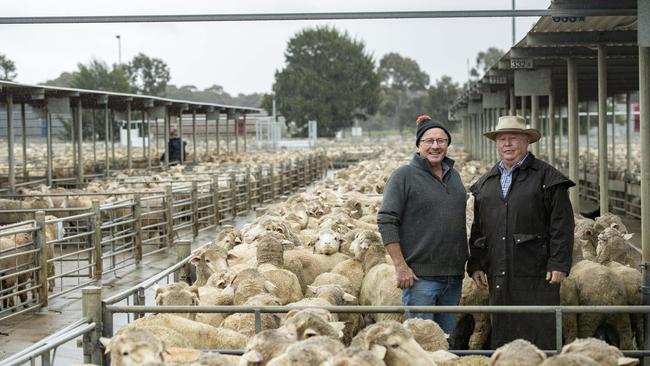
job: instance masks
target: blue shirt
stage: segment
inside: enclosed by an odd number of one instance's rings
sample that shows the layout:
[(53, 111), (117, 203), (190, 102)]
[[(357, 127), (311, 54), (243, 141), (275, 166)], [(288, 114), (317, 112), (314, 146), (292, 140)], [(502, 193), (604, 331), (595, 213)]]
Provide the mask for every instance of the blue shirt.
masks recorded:
[(509, 189), (512, 183), (512, 175), (515, 170), (521, 166), (529, 154), (527, 153), (520, 161), (515, 164), (509, 172), (506, 169), (504, 164), (502, 160), (498, 163), (498, 168), (500, 172), (500, 182), (502, 193), (503, 199), (507, 196)]

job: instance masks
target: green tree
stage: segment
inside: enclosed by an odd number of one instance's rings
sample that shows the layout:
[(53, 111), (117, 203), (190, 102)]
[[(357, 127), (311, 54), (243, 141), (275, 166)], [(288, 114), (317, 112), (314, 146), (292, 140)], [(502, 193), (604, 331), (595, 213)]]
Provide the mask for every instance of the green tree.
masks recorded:
[(379, 79), (375, 71), (373, 58), (366, 53), (362, 42), (351, 39), (347, 33), (341, 33), (334, 28), (326, 27), (302, 30), (289, 41), (285, 54), (286, 68), (276, 72), (273, 90), (276, 97), (276, 109), (289, 121), (295, 122), (298, 128), (303, 128), (303, 135), (307, 132), (304, 127), (309, 120), (317, 120), (319, 136), (333, 136), (338, 129), (352, 126), (355, 119), (365, 120), (377, 110), (379, 98)]
[(390, 117), (393, 127), (398, 128), (402, 132), (405, 126), (414, 121), (413, 115), (421, 113), (416, 110), (418, 107), (417, 103), (412, 103), (413, 98), (419, 98), (426, 89), (429, 84), (429, 78), (428, 74), (421, 70), (416, 61), (407, 57), (403, 57), (396, 53), (388, 53), (380, 61), (378, 72), (381, 80), (381, 84), (385, 97), (382, 101), (381, 109), (384, 114)]
[(0, 80), (13, 80), (17, 76), (15, 63), (6, 56), (4, 54), (0, 54)]
[(104, 62), (93, 58), (88, 64), (78, 63), (78, 70), (72, 73), (72, 77), (70, 81), (70, 87), (75, 88), (116, 92), (130, 93), (134, 90), (129, 84), (126, 75), (121, 68), (116, 66), (110, 67)]
[(163, 95), (165, 91), (167, 84), (171, 78), (169, 68), (163, 60), (156, 58), (151, 58), (143, 53), (139, 53), (124, 67), (131, 85), (137, 89), (137, 91), (147, 95)]
[(493, 66), (504, 54), (504, 51), (498, 48), (494, 47), (490, 47), (485, 51), (480, 51), (477, 55), (475, 61), (475, 67), (471, 68), (470, 75), (476, 78), (487, 72), (489, 68)]
[(439, 79), (429, 88), (427, 97), (428, 103), (427, 109), (433, 119), (445, 123), (449, 123), (448, 115), (449, 111), (449, 108), (452, 104), (459, 96), (462, 90), (458, 83), (454, 82), (451, 77), (444, 75)]

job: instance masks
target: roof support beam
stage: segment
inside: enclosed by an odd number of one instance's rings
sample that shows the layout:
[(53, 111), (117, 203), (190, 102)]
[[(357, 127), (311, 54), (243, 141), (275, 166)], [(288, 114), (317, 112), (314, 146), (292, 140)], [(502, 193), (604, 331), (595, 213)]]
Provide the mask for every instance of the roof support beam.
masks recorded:
[(592, 32), (532, 32), (527, 35), (525, 39), (528, 46), (541, 46), (564, 45), (590, 45), (605, 44), (610, 45), (623, 44), (636, 45), (637, 41), (637, 31), (594, 31)]
[[(550, 58), (584, 57), (597, 58), (597, 50), (586, 47), (546, 47), (524, 48), (519, 47), (511, 49), (511, 58), (532, 58), (537, 59)], [(608, 47), (607, 56), (610, 57), (634, 57), (638, 56), (638, 47), (633, 47), (622, 46), (618, 47)]]

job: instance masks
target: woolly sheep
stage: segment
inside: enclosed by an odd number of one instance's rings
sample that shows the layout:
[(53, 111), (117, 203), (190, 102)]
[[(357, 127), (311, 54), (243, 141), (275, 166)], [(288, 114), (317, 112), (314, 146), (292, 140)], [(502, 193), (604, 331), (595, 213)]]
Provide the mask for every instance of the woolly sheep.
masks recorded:
[(596, 261), (602, 264), (606, 264), (611, 261), (614, 261), (625, 264), (629, 264), (630, 260), (628, 257), (628, 252), (629, 248), (627, 242), (632, 236), (632, 234), (625, 234), (621, 232), (614, 227), (614, 223), (613, 226), (606, 228), (598, 234), (598, 237), (596, 249)]
[[(226, 317), (221, 324), (221, 328), (230, 329), (251, 338), (255, 333), (255, 314), (251, 313), (235, 313)], [(279, 301), (275, 298), (266, 294), (261, 294), (250, 298), (244, 303), (241, 305), (248, 306), (278, 306), (280, 305)], [(263, 313), (261, 315), (261, 330), (275, 329), (279, 327), (279, 319), (275, 314)]]
[(330, 337), (337, 340), (342, 337), (343, 323), (334, 321), (335, 322), (324, 320), (323, 315), (310, 309), (302, 309), (304, 310), (290, 311), (287, 316), (281, 327), (286, 333), (298, 340), (303, 340), (312, 337), (321, 336)]
[(130, 329), (138, 329), (154, 327), (158, 327), (178, 333), (174, 338), (180, 338), (189, 344), (191, 348), (200, 349), (236, 349), (245, 347), (246, 340), (245, 336), (229, 329), (217, 328), (181, 317), (169, 314), (160, 314), (137, 319), (121, 327), (117, 334)]
[[(621, 279), (609, 268), (600, 264), (587, 260), (583, 260), (574, 266), (569, 277), (575, 281), (577, 293), (580, 305), (627, 305), (627, 295), (625, 285)], [(607, 316), (608, 318), (612, 319), (611, 324), (620, 339), (620, 348), (629, 349), (632, 347), (632, 332), (629, 318), (626, 314), (620, 313)], [(594, 314), (587, 313), (583, 314), (578, 314), (578, 337), (584, 338), (593, 336), (605, 318), (605, 314)]]
[(333, 254), (339, 251), (340, 244), (342, 239), (340, 234), (330, 229), (326, 228), (320, 230), (316, 241), (314, 245), (314, 252), (317, 253), (327, 255)]
[(275, 285), (270, 289), (270, 293), (279, 299), (281, 305), (283, 305), (300, 300), (303, 296), (300, 283), (298, 277), (293, 273), (285, 269), (279, 268), (269, 263), (258, 266), (258, 270), (266, 280)]
[(437, 323), (432, 320), (416, 318), (412, 318), (407, 320), (403, 323), (404, 327), (412, 333), (417, 343), (425, 350), (431, 352), (442, 350), (449, 350), (449, 345), (447, 340), (447, 336)]
[(228, 254), (225, 249), (215, 244), (208, 244), (197, 251), (190, 259), (190, 263), (196, 267), (196, 280), (193, 286), (197, 287), (205, 285), (210, 276), (217, 271), (229, 268), (227, 260)]
[[(487, 345), (491, 330), (490, 318), (490, 314), (482, 313), (459, 313), (456, 329), (450, 341), (455, 349), (462, 349), (467, 348), (471, 350), (478, 350), (482, 349)], [(461, 294), (460, 305), (467, 306), (481, 306), (489, 304), (489, 295), (487, 289), (480, 289), (471, 278), (466, 275), (463, 280)]]
[(475, 355), (465, 356), (439, 363), (438, 362), (438, 366), (489, 366), (489, 358), (485, 356)]
[(271, 329), (269, 330), (264, 330), (256, 334), (248, 341), (240, 362), (240, 366), (264, 366), (273, 358), (283, 353), (288, 346), (297, 340), (282, 329)]
[(331, 357), (343, 351), (344, 347), (342, 343), (331, 338), (327, 337), (321, 337), (317, 336), (293, 344), (288, 347), (283, 354), (270, 361), (267, 366), (292, 366), (319, 365), (325, 362)]
[[(394, 266), (386, 263), (382, 263), (371, 268), (363, 279), (362, 286), (360, 292), (359, 301), (360, 305), (383, 306), (398, 306), (402, 304), (401, 291), (396, 285), (395, 281), (396, 275)], [(376, 322), (388, 320), (402, 321), (402, 314), (396, 313), (372, 313), (367, 316)]]
[[(155, 290), (155, 300), (157, 305), (198, 305), (198, 291), (196, 288), (192, 288), (185, 282), (176, 283), (170, 284), (164, 287), (157, 287)], [(195, 320), (196, 313), (181, 313), (177, 316), (182, 316), (192, 320)]]
[(131, 329), (109, 339), (103, 337), (99, 340), (104, 346), (106, 354), (110, 354), (112, 366), (139, 366), (145, 363), (152, 362), (164, 362), (164, 357), (165, 347), (164, 343), (153, 334), (145, 329)]
[(623, 353), (618, 349), (601, 340), (593, 338), (585, 338), (581, 339), (577, 339), (571, 343), (564, 346), (562, 350), (561, 354), (580, 354), (588, 357), (596, 361), (599, 365), (610, 366), (620, 366), (635, 365), (638, 363), (638, 359), (624, 357)]
[(548, 358), (541, 363), (540, 366), (599, 366), (599, 363), (590, 358), (586, 356), (575, 353), (571, 353), (567, 354), (559, 354)]
[(490, 366), (536, 366), (543, 362), (546, 358), (546, 354), (540, 350), (534, 345), (528, 341), (521, 339), (517, 339), (498, 348), (497, 349), (490, 359)]
[(359, 346), (374, 353), (379, 357), (382, 358), (387, 366), (436, 366), (435, 362), (430, 354), (423, 349), (415, 340), (412, 333), (400, 323), (393, 321), (382, 321), (367, 327), (353, 339), (351, 346)]
[[(223, 289), (209, 286), (202, 286), (197, 289), (199, 298), (198, 301), (199, 305), (204, 306), (217, 305), (221, 306), (226, 305), (232, 305), (234, 297), (234, 289), (232, 286), (228, 286)], [(223, 320), (227, 315), (227, 313), (197, 313), (195, 319), (196, 321), (216, 327), (220, 326)]]
[(385, 366), (384, 361), (372, 352), (358, 347), (350, 347), (335, 355), (330, 358), (324, 366)]

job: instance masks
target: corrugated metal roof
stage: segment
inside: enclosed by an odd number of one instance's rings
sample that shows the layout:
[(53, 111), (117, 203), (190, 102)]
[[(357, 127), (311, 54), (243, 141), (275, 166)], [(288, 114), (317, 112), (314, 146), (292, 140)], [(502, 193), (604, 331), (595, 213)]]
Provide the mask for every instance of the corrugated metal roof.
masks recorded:
[(80, 97), (94, 97), (98, 98), (108, 96), (109, 100), (112, 98), (125, 99), (130, 99), (140, 101), (153, 101), (162, 104), (169, 104), (177, 106), (185, 105), (203, 109), (212, 107), (216, 109), (242, 113), (259, 113), (263, 111), (262, 109), (249, 107), (200, 102), (184, 100), (179, 100), (147, 95), (123, 93), (105, 91), (70, 88), (40, 85), (27, 84), (10, 81), (0, 80), (0, 89), (24, 90), (35, 92), (41, 90), (50, 94), (66, 94), (79, 93)]

